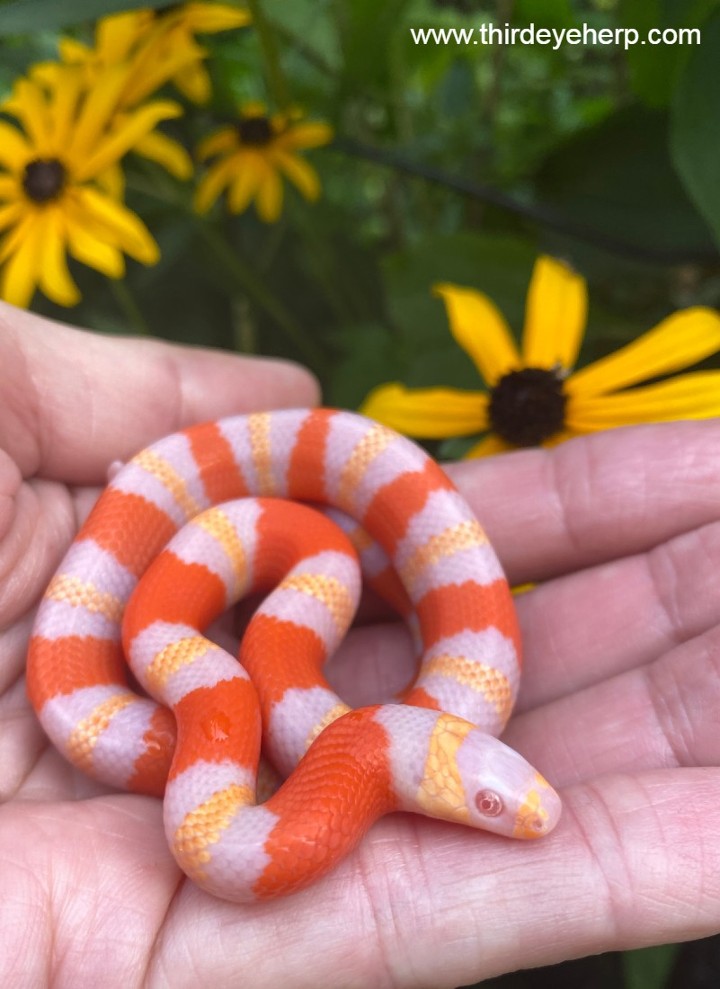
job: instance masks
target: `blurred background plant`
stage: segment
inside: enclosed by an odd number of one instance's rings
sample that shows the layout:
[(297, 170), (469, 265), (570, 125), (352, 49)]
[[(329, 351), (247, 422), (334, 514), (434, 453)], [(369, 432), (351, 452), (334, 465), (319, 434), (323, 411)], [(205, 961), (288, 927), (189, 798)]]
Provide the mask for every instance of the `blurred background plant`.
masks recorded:
[[(637, 339), (678, 309), (720, 303), (720, 0), (234, 0), (172, 4), (132, 0), (6, 0), (0, 3), (0, 253), (4, 293), (37, 312), (105, 332), (145, 334), (235, 350), (297, 358), (320, 375), (326, 403), (356, 408), (377, 385), (396, 380), (409, 389), (483, 390), (476, 364), (450, 336), (443, 299), (431, 293), (437, 283), (469, 287), (490, 297), (521, 343), (527, 289), (538, 256), (551, 255), (569, 263), (586, 281), (589, 306), (574, 367), (582, 369)], [(483, 24), (528, 26), (553, 28), (701, 28), (702, 45), (648, 46), (415, 44), (409, 28), (477, 28)], [(648, 989), (663, 985), (677, 959), (670, 949), (610, 961), (612, 983)], [(587, 977), (571, 962), (569, 981), (559, 974), (518, 976), (516, 985), (607, 985), (598, 962), (590, 962)], [(54, 210), (44, 270), (31, 250), (16, 261), (28, 229), (42, 242), (36, 219)], [(478, 436), (436, 440), (432, 448), (443, 456), (464, 455)], [(720, 367), (716, 351), (693, 366), (701, 370)]]

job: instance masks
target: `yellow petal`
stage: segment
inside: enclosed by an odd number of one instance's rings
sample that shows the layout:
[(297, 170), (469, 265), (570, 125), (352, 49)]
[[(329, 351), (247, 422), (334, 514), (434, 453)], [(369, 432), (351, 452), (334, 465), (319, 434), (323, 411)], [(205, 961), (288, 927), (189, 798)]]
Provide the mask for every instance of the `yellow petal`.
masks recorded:
[(0, 207), (0, 231), (3, 231), (17, 222), (24, 212), (24, 207), (22, 202), (19, 200)]
[(7, 201), (18, 201), (21, 197), (20, 184), (16, 178), (0, 172), (0, 200)]
[(172, 80), (177, 89), (189, 100), (198, 105), (204, 105), (209, 101), (212, 91), (210, 77), (205, 67), (201, 61), (197, 61), (187, 66), (179, 72), (174, 75)]
[(58, 42), (58, 49), (63, 63), (72, 64), (83, 64), (91, 58), (93, 53), (91, 48), (78, 40), (68, 37), (62, 36)]
[(658, 383), (608, 395), (589, 397), (579, 395), (568, 404), (566, 420), (570, 428), (579, 431), (590, 431), (637, 423), (707, 418), (720, 415), (720, 371), (699, 371)]
[(559, 365), (562, 369), (571, 369), (576, 361), (587, 319), (587, 287), (584, 279), (563, 262), (547, 256), (540, 256), (536, 262), (528, 291), (522, 347), (522, 356), (524, 364), (529, 367), (552, 368)]
[(487, 415), (488, 397), (483, 393), (447, 388), (417, 388), (409, 389), (398, 383), (391, 383), (377, 387), (367, 396), (360, 409), (362, 413), (410, 436), (428, 439), (435, 439), (471, 435), (488, 428)]
[(236, 150), (238, 147), (238, 140), (237, 133), (234, 128), (226, 127), (209, 135), (198, 143), (196, 154), (199, 160), (204, 160), (215, 155)]
[(306, 199), (313, 201), (319, 197), (321, 189), (317, 172), (303, 159), (294, 154), (278, 151), (274, 154), (274, 161), (287, 177), (299, 190)]
[(692, 307), (672, 314), (651, 330), (616, 352), (572, 374), (565, 383), (567, 394), (575, 396), (593, 396), (617, 390), (651, 378), (672, 373), (690, 366), (720, 350), (720, 313), (706, 307)]
[(306, 149), (322, 146), (333, 140), (333, 128), (325, 122), (315, 121), (294, 124), (278, 136), (277, 141), (278, 146), (287, 150)]
[(491, 300), (481, 292), (450, 284), (444, 283), (434, 286), (433, 292), (444, 300), (451, 331), (456, 341), (468, 354), (487, 384), (492, 387), (503, 375), (522, 366), (520, 356), (505, 319)]
[(136, 142), (133, 148), (134, 152), (160, 165), (176, 178), (180, 180), (186, 180), (190, 178), (193, 172), (193, 165), (190, 156), (181, 144), (163, 133), (155, 130), (150, 132)]
[(70, 141), (72, 131), (75, 126), (75, 118), (82, 85), (82, 70), (71, 67), (62, 67), (63, 71), (54, 79), (51, 106), (51, 120), (52, 136), (55, 146), (59, 150), (64, 149)]
[(67, 222), (67, 229), (68, 249), (71, 255), (79, 261), (111, 278), (119, 278), (123, 276), (125, 271), (125, 263), (122, 253), (114, 246), (94, 233), (81, 211), (74, 209), (68, 211)]
[(55, 60), (35, 63), (29, 67), (28, 74), (32, 81), (38, 83), (46, 89), (54, 90), (56, 88), (58, 79), (69, 68), (60, 63)]
[(56, 208), (49, 208), (44, 211), (43, 222), (42, 262), (39, 272), (39, 286), (48, 298), (63, 306), (74, 306), (80, 299), (80, 293), (67, 268), (65, 248), (66, 247), (65, 222), (62, 212)]
[(271, 223), (277, 221), (281, 213), (283, 200), (283, 185), (279, 175), (275, 169), (266, 166), (265, 171), (260, 180), (255, 199), (258, 215), (263, 221)]
[(114, 199), (123, 200), (125, 189), (125, 177), (121, 166), (118, 162), (104, 170), (95, 177), (95, 180), (100, 189)]
[(21, 230), (22, 236), (15, 250), (4, 266), (0, 278), (0, 297), (14, 305), (25, 308), (30, 304), (37, 285), (38, 275), (42, 254), (42, 228), (37, 212), (26, 216), (25, 220), (15, 231)]
[(472, 459), (495, 455), (517, 449), (510, 444), (495, 433), (490, 433), (467, 451), (463, 459)]
[(218, 3), (209, 3), (191, 2), (185, 4), (182, 10), (183, 21), (190, 30), (199, 33), (210, 33), (219, 32), (244, 26), (251, 22), (251, 15), (247, 10), (234, 6)]
[(32, 151), (25, 138), (17, 128), (4, 121), (0, 120), (0, 163), (9, 170), (17, 173), (21, 171), (32, 157)]
[(200, 214), (206, 213), (212, 206), (225, 188), (231, 181), (234, 175), (244, 168), (253, 168), (250, 155), (235, 155), (211, 166), (207, 173), (199, 183), (194, 197), (193, 208)]
[(231, 213), (237, 214), (246, 210), (257, 191), (260, 175), (257, 169), (252, 167), (248, 167), (239, 170), (231, 181), (228, 192), (228, 208)]
[(156, 101), (123, 116), (122, 121), (111, 134), (98, 141), (96, 149), (82, 162), (76, 166), (76, 178), (81, 181), (94, 177), (124, 156), (134, 145), (139, 140), (155, 127), (158, 122), (181, 115), (182, 110), (179, 104), (169, 101)]
[(105, 233), (110, 242), (120, 247), (123, 251), (142, 263), (148, 265), (156, 263), (160, 258), (159, 247), (144, 224), (136, 215), (120, 203), (112, 200), (94, 189), (84, 187), (77, 190), (78, 201), (82, 209), (88, 213), (95, 226), (96, 232)]
[(175, 31), (171, 44), (167, 36), (159, 34), (141, 48), (140, 53), (132, 63), (132, 70), (122, 95), (122, 105), (126, 108), (135, 106), (181, 72), (188, 70), (207, 55), (206, 50), (196, 44), (190, 36), (180, 35)]
[(117, 110), (120, 96), (127, 76), (127, 69), (123, 65), (105, 70), (98, 78), (88, 93), (75, 123), (67, 151), (77, 167), (85, 166), (88, 159), (102, 143), (101, 136), (108, 126)]
[(21, 78), (14, 84), (12, 96), (2, 106), (3, 110), (20, 120), (26, 133), (30, 139), (34, 156), (49, 155), (57, 150), (52, 144), (52, 136), (46, 96), (40, 86), (28, 79)]
[(20, 202), (14, 221), (14, 226), (0, 242), (0, 265), (4, 263), (10, 256), (14, 254), (27, 239), (35, 225), (35, 219), (38, 212), (32, 208), (28, 209), (26, 203)]
[(151, 11), (142, 10), (119, 13), (107, 16), (101, 19), (98, 23), (96, 31), (96, 50), (105, 63), (116, 63), (125, 60), (130, 53), (135, 42), (144, 36), (153, 23), (154, 19)]

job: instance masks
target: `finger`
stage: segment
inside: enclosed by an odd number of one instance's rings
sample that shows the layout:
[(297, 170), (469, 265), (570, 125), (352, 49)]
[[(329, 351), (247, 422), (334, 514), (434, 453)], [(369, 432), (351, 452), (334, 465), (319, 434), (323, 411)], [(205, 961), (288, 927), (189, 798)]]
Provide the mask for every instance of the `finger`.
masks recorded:
[(15, 459), (25, 477), (37, 474), (74, 483), (104, 483), (108, 462), (129, 457), (155, 439), (191, 424), (229, 414), (281, 406), (312, 405), (318, 400), (317, 384), (308, 372), (288, 362), (274, 359), (257, 359), (155, 341), (104, 336), (83, 332), (0, 304), (0, 445)]
[(75, 769), (50, 745), (28, 700), (23, 675), (33, 614), (28, 613), (10, 627), (0, 631), (0, 805), (13, 798), (44, 800), (66, 799), (73, 800), (110, 791)]
[[(25, 803), (19, 800), (0, 808), (0, 927), (4, 949), (0, 956), (0, 985), (57, 985), (90, 986), (108, 983), (107, 972), (112, 971), (111, 984), (134, 986), (144, 984), (143, 970), (177, 882), (179, 872), (166, 847), (159, 802), (148, 798), (118, 796), (75, 803)], [(62, 959), (54, 953), (58, 932), (62, 943)]]
[(353, 707), (387, 702), (397, 697), (417, 673), (417, 664), (409, 631), (400, 622), (389, 622), (364, 626), (352, 630), (331, 658), (324, 671), (332, 687), (346, 703)]
[(675, 646), (711, 629), (720, 619), (717, 591), (717, 561), (720, 557), (720, 522), (682, 534), (644, 553), (588, 568), (572, 575), (551, 580), (516, 598), (524, 645), (524, 673), (517, 710), (530, 708), (572, 693), (634, 667), (649, 664)]
[(720, 738), (717, 731), (717, 712), (720, 708), (720, 626), (676, 647), (656, 661), (519, 716), (510, 723), (503, 737), (508, 744), (517, 748), (556, 785), (563, 786), (573, 782), (591, 779), (608, 772), (636, 772), (650, 768), (718, 765), (720, 761)]
[[(524, 662), (517, 712), (528, 710), (572, 694), (631, 669), (651, 663), (678, 644), (702, 634), (720, 621), (716, 590), (717, 560), (720, 556), (720, 522), (681, 535), (647, 552), (585, 569), (576, 574), (552, 579), (515, 598), (522, 631)], [(355, 705), (390, 699), (405, 687), (418, 669), (409, 635), (401, 625), (388, 622), (354, 630), (329, 665), (328, 674), (339, 693)]]
[(36, 718), (31, 715), (22, 678), (27, 642), (31, 623), (28, 617), (11, 628), (0, 632), (0, 805), (16, 793), (29, 772), (44, 744), (41, 730)]
[[(185, 886), (157, 944), (150, 973), (168, 972), (178, 945), (183, 945), (183, 965), (221, 982), (241, 965), (249, 987), (325, 985), (422, 986), (452, 987), (520, 968), (552, 963), (570, 957), (704, 936), (720, 929), (720, 773), (715, 770), (690, 770), (610, 778), (597, 787), (577, 787), (565, 794), (564, 817), (551, 837), (532, 843), (513, 842), (449, 825), (408, 818), (387, 819), (374, 828), (355, 855), (330, 876), (308, 891), (275, 903), (239, 908), (208, 899), (190, 885)], [(208, 944), (215, 944), (221, 930), (225, 949), (208, 952)]]
[[(63, 977), (70, 985), (91, 981), (112, 956), (113, 969), (135, 982), (133, 964), (150, 983), (174, 981), (179, 970), (192, 971), (195, 979), (223, 984), (243, 972), (247, 987), (329, 985), (457, 986), (503, 972), (587, 954), (705, 936), (720, 930), (720, 770), (685, 770), (606, 778), (601, 785), (575, 787), (566, 792), (563, 818), (551, 837), (530, 843), (515, 842), (449, 825), (399, 815), (380, 822), (338, 870), (306, 891), (279, 901), (240, 907), (210, 898), (188, 882), (176, 893), (176, 870), (164, 846), (158, 804), (145, 798), (107, 797), (70, 807), (15, 803), (0, 811), (0, 922), (8, 949), (0, 958), (0, 979), (10, 985), (18, 971), (54, 981), (59, 958)], [(33, 911), (26, 924), (17, 924), (18, 909)]]
[[(11, 625), (26, 616), (34, 605), (77, 530), (77, 519), (71, 496), (63, 485), (39, 480), (23, 483), (16, 468), (5, 470), (10, 460), (0, 452), (0, 487), (8, 491), (8, 498), (0, 503), (0, 636), (12, 631)], [(19, 675), (15, 654), (0, 649), (0, 689)]]
[(486, 461), (469, 461), (447, 467), (485, 527), (513, 583), (537, 581), (630, 554), (642, 552), (677, 535), (718, 519), (719, 506), (720, 462), (716, 452), (720, 443), (720, 419), (669, 423), (613, 430), (575, 439), (550, 450), (536, 450), (505, 454)]

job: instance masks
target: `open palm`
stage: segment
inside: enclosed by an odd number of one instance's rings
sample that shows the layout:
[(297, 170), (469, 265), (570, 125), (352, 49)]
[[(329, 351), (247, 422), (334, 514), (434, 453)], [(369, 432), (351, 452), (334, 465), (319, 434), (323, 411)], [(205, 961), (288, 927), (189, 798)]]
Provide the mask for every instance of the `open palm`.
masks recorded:
[[(310, 376), (283, 362), (257, 361), (149, 342), (101, 338), (47, 323), (5, 307), (0, 312), (0, 941), (0, 984), (16, 986), (355, 986), (452, 987), (504, 971), (605, 950), (701, 936), (720, 930), (720, 789), (718, 713), (720, 709), (720, 600), (716, 577), (720, 548), (720, 422), (680, 423), (597, 435), (550, 451), (529, 451), (449, 469), (487, 529), (513, 583), (538, 583), (518, 599), (527, 663), (518, 709), (505, 737), (522, 752), (564, 793), (564, 817), (551, 837), (532, 843), (515, 842), (406, 814), (384, 818), (336, 872), (296, 897), (245, 907), (212, 899), (183, 878), (166, 847), (158, 800), (108, 791), (76, 773), (48, 746), (24, 693), (24, 664), (34, 607), (104, 480), (109, 464), (192, 422), (255, 409), (313, 404), (318, 396)], [(364, 703), (394, 691), (410, 675), (410, 646), (403, 629), (385, 622), (356, 629), (333, 662), (331, 678), (351, 702)]]

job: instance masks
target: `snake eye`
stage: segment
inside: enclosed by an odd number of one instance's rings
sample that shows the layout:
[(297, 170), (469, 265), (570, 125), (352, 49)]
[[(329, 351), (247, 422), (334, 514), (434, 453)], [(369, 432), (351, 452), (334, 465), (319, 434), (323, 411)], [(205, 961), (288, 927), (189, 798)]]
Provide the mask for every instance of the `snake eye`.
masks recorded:
[(480, 790), (475, 797), (475, 804), (479, 812), (486, 817), (497, 817), (504, 811), (504, 805), (502, 799), (497, 793), (491, 790)]

